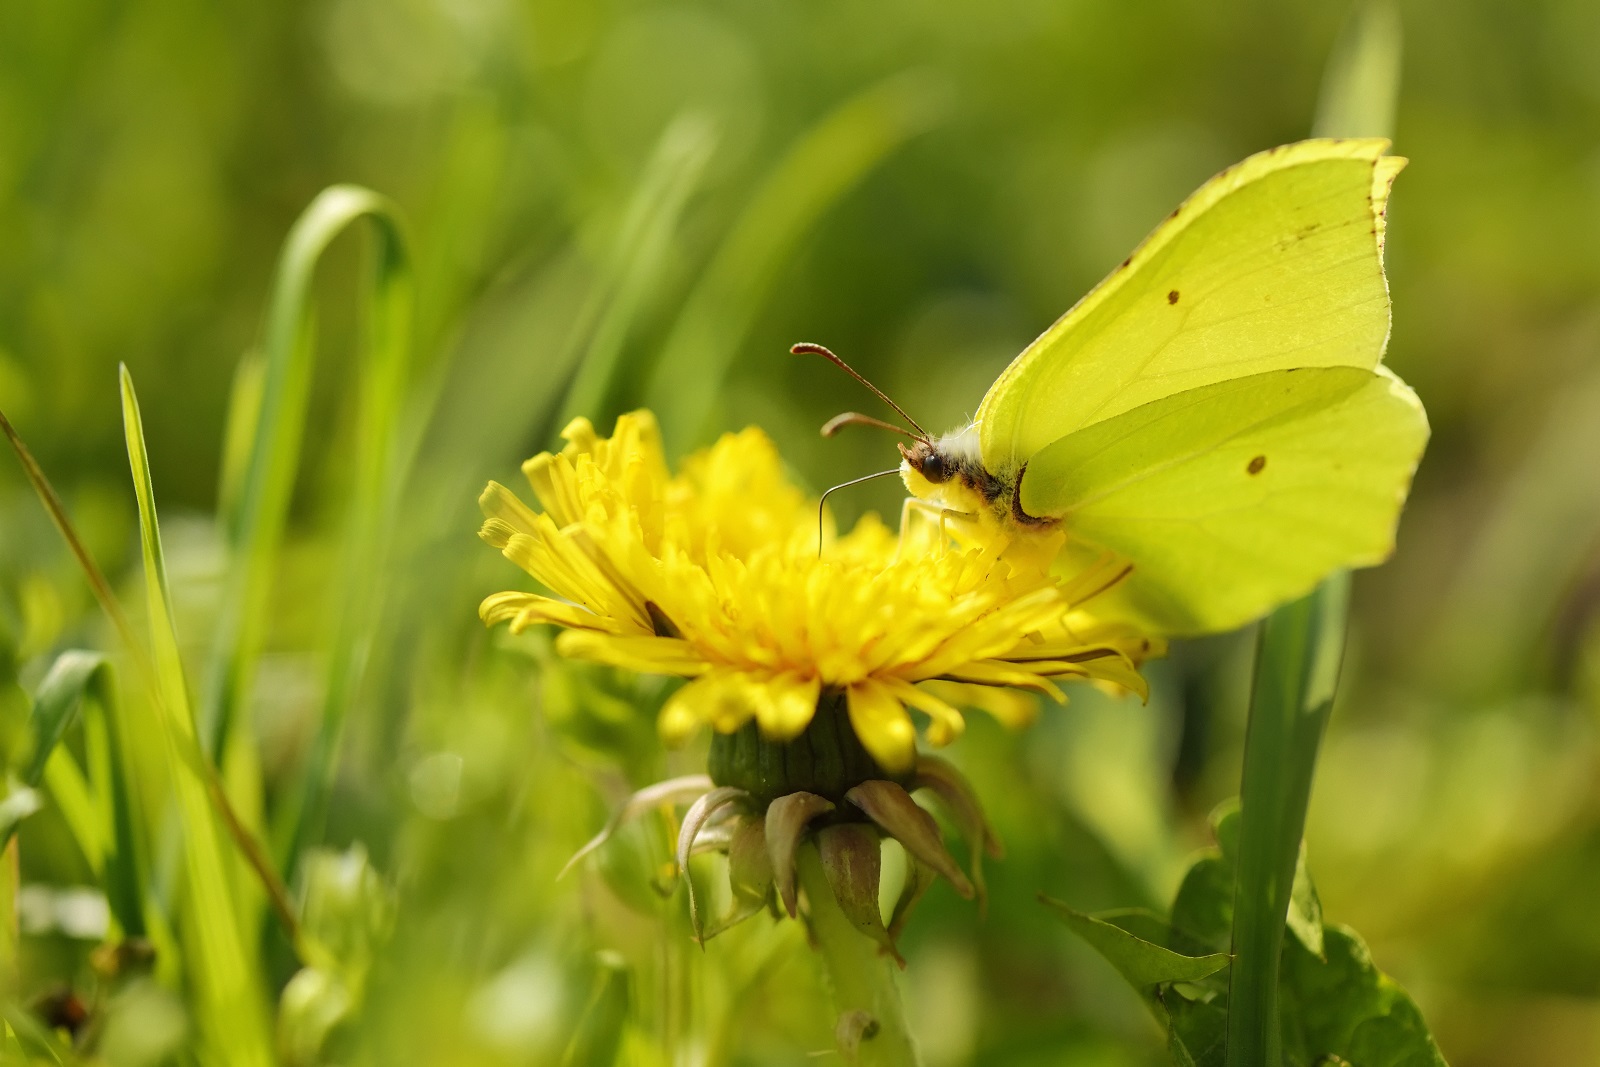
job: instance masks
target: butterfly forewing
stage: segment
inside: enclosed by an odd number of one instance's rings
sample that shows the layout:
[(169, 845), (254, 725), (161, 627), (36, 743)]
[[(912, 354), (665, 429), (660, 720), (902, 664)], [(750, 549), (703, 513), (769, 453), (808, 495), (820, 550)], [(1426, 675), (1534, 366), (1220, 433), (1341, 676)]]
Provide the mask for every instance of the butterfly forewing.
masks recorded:
[(1383, 156), (1386, 140), (1310, 140), (1256, 155), (1210, 180), (1151, 235), (1132, 257), (1016, 358), (986, 395), (978, 413), (984, 464), (993, 471), (1014, 470), (1046, 446), (1067, 434), (1176, 393), (1233, 378), (1291, 367), (1376, 367), (1383, 354), (1389, 327), (1389, 303), (1381, 261), (1383, 214), (1389, 185), (1404, 160)]

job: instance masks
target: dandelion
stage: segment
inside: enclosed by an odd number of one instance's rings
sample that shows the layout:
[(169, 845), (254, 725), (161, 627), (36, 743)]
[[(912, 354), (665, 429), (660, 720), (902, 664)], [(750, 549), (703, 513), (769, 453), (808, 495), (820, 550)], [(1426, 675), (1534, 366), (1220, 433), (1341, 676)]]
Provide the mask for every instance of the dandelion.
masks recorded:
[[(703, 924), (690, 886), (691, 918), (702, 941), (777, 901), (793, 918), (803, 903), (819, 943), (833, 930), (859, 930), (897, 960), (896, 938), (915, 902), (938, 875), (970, 898), (984, 893), (980, 859), (1002, 852), (970, 787), (951, 764), (918, 751), (917, 712), (930, 746), (948, 745), (965, 729), (962, 707), (984, 708), (1014, 726), (1027, 722), (1037, 693), (1064, 700), (1061, 682), (1074, 679), (1146, 695), (1138, 666), (1162, 647), (1134, 629), (1098, 620), (1084, 607), (1120, 573), (1110, 560), (1064, 580), (1008, 553), (1003, 534), (981, 543), (954, 544), (935, 521), (914, 522), (897, 535), (869, 516), (844, 535), (819, 537), (816, 504), (787, 481), (774, 446), (758, 429), (730, 434), (670, 472), (649, 413), (621, 416), (610, 439), (579, 418), (565, 429), (566, 448), (530, 459), (523, 468), (541, 511), (494, 482), (484, 491), (482, 537), (544, 586), (544, 592), (501, 591), (482, 602), (486, 624), (508, 623), (513, 632), (544, 623), (562, 628), (555, 647), (564, 655), (630, 670), (687, 679), (662, 708), (658, 728), (670, 744), (710, 727), (708, 773), (661, 782), (641, 790), (575, 858), (576, 863), (628, 819), (666, 804), (687, 805), (677, 843), (677, 867), (686, 875), (691, 856), (711, 849), (727, 854), (732, 906), (710, 928)], [(913, 862), (887, 924), (878, 910), (881, 837), (898, 839)], [(971, 847), (967, 871), (952, 858), (931, 815), (911, 798), (920, 789), (936, 797)], [(884, 1005), (841, 1014), (841, 1046), (860, 1040), (862, 1019), (882, 1020)], [(835, 952), (830, 967), (837, 979), (850, 971)]]
[(1065, 582), (1006, 559), (1003, 540), (961, 549), (930, 532), (897, 538), (872, 517), (818, 551), (814, 504), (786, 481), (772, 443), (757, 429), (728, 435), (669, 475), (652, 417), (642, 412), (620, 417), (613, 438), (599, 439), (587, 420), (577, 419), (565, 430), (566, 449), (529, 460), (523, 469), (544, 512), (535, 512), (499, 483), (491, 483), (480, 500), (487, 518), (480, 535), (552, 593), (504, 592), (489, 596), (480, 609), (486, 624), (508, 622), (514, 633), (541, 622), (564, 627), (556, 648), (565, 655), (636, 671), (689, 678), (663, 709), (659, 727), (668, 742), (682, 742), (704, 724), (727, 736), (753, 721), (766, 741), (787, 742), (801, 736), (830, 698), (842, 698), (850, 727), (875, 762), (893, 775), (909, 772), (916, 760), (916, 735), (908, 707), (928, 716), (927, 740), (942, 747), (965, 728), (959, 703), (977, 704), (1016, 720), (1015, 704), (973, 695), (972, 687), (1015, 687), (1063, 699), (1057, 679), (1090, 679), (1145, 695), (1137, 664), (1157, 650), (1151, 639), (1128, 628), (1099, 623), (1078, 607), (1115, 577), (1098, 567)]

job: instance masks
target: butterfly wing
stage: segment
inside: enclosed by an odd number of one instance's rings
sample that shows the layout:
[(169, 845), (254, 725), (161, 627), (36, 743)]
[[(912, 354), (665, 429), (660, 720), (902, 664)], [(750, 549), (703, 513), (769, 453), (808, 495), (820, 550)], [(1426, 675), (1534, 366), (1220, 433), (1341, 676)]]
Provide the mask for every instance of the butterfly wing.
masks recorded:
[(1150, 235), (1131, 257), (1018, 356), (990, 389), (977, 413), (983, 462), (992, 471), (1015, 469), (1048, 444), (1072, 432), (1165, 396), (1232, 378), (1289, 367), (1347, 366), (1373, 368), (1383, 355), (1389, 328), (1389, 302), (1381, 261), (1385, 206), (1390, 183), (1406, 161), (1384, 156), (1387, 140), (1310, 140), (1257, 154), (1208, 181)]
[(1428, 434), (1426, 416), (1414, 393), (1389, 371), (1342, 367), (1275, 371), (1237, 378), (1155, 400), (1062, 438), (1031, 457), (1020, 484), (1021, 504), (1029, 514), (1062, 518), (1069, 541), (1060, 563), (1072, 569), (1110, 550), (1134, 564), (1128, 579), (1096, 606), (1098, 612), (1130, 616), (1159, 632), (1176, 635), (1220, 631), (1241, 625), (1281, 602), (1302, 594), (1333, 569), (1378, 564), (1391, 553), (1398, 517)]

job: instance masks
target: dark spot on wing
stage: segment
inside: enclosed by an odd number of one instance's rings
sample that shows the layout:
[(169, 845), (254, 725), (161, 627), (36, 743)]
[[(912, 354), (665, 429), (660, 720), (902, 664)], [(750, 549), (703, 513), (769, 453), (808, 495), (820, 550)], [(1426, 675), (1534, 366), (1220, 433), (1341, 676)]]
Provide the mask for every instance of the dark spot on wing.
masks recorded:
[(1179, 301), (1180, 295), (1179, 290), (1173, 289), (1167, 295), (1167, 302), (1174, 305)]
[(1259, 473), (1266, 465), (1266, 455), (1258, 455), (1251, 460), (1247, 466), (1247, 473), (1253, 476)]

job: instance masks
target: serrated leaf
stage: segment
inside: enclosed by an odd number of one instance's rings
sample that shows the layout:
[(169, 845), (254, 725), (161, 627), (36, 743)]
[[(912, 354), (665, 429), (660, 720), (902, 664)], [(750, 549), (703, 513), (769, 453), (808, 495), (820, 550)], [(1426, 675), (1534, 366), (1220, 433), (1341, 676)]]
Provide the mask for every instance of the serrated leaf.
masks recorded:
[(1227, 1014), (1225, 995), (1209, 999), (1198, 999), (1186, 997), (1174, 991), (1164, 991), (1160, 997), (1160, 1003), (1167, 1016), (1168, 1049), (1178, 1067), (1221, 1067), (1225, 1063)]
[(1239, 797), (1232, 797), (1218, 804), (1209, 817), (1210, 828), (1223, 858), (1227, 860), (1230, 868), (1237, 862), (1241, 821)]
[[(1230, 801), (1219, 806), (1212, 816), (1212, 829), (1218, 841), (1218, 848), (1203, 852), (1190, 868), (1181, 884), (1172, 908), (1172, 925), (1218, 952), (1228, 949), (1232, 921), (1239, 822), (1239, 811), (1236, 802)], [(1322, 914), (1320, 902), (1309, 874), (1306, 846), (1302, 841), (1297, 857), (1286, 920), (1287, 928), (1308, 950), (1317, 956), (1322, 953)]]
[(1315, 956), (1322, 957), (1324, 950), (1324, 929), (1320, 901), (1308, 872), (1306, 847), (1303, 840), (1297, 858), (1286, 921), (1287, 928), (1303, 946)]
[(1320, 958), (1295, 941), (1287, 944), (1283, 964), (1283, 1013), (1286, 1061), (1293, 1067), (1316, 1065), (1335, 1055), (1362, 1067), (1445, 1067), (1445, 1061), (1428, 1030), (1419, 1009), (1403, 989), (1376, 968), (1362, 939), (1351, 929), (1333, 923), (1324, 929), (1324, 958)]
[(1227, 948), (1231, 931), (1233, 913), (1234, 875), (1232, 864), (1217, 850), (1209, 850), (1193, 863), (1181, 883), (1172, 908), (1171, 924), (1217, 952)]
[(1070, 928), (1114, 966), (1128, 982), (1144, 995), (1150, 996), (1158, 985), (1176, 982), (1195, 982), (1218, 972), (1228, 965), (1230, 958), (1227, 954), (1186, 955), (1134, 934), (1122, 924), (1144, 927), (1141, 932), (1151, 932), (1144, 921), (1161, 922), (1145, 913), (1126, 912), (1110, 914), (1117, 922), (1080, 912), (1058, 901), (1042, 896), (1041, 901), (1054, 910)]

